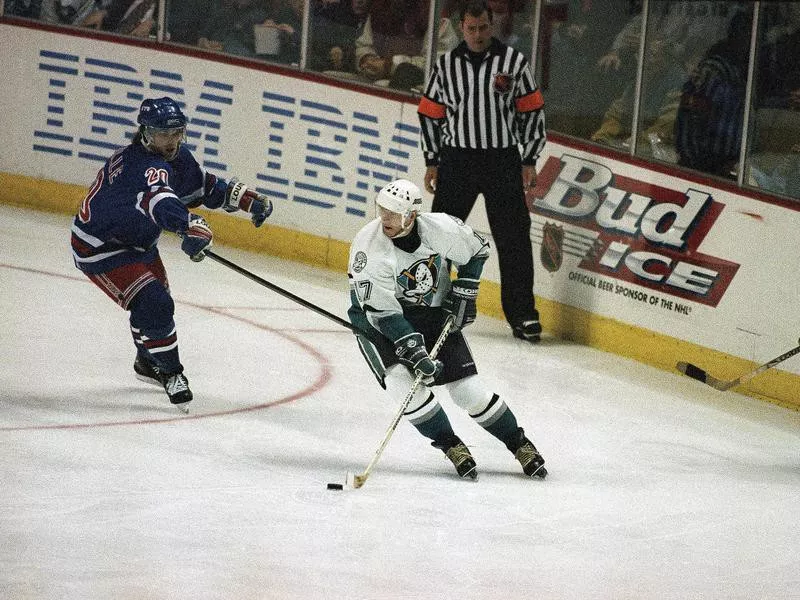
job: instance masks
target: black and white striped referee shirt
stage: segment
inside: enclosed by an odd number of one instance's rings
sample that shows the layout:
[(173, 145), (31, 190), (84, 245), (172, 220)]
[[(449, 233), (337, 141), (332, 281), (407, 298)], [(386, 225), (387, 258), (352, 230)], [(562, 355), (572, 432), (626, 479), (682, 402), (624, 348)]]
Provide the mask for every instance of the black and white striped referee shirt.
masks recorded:
[(435, 64), (418, 108), (422, 132), (421, 137), (426, 166), (438, 165), (440, 148), (444, 146), (468, 149), (496, 149), (522, 145), (522, 164), (534, 164), (546, 141), (546, 137), (542, 95), (536, 84), (528, 62), (522, 53), (493, 38), (489, 48), (480, 62), (474, 62), (465, 42), (461, 42), (455, 49), (440, 56)]

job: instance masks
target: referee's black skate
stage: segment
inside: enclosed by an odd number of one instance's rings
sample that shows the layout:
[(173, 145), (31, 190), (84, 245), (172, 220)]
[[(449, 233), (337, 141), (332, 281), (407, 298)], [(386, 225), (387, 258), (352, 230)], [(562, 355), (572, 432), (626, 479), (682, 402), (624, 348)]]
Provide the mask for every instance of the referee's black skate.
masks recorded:
[(163, 385), (166, 392), (169, 397), (171, 403), (176, 406), (184, 413), (188, 413), (188, 404), (193, 400), (193, 395), (189, 387), (188, 379), (181, 373), (176, 373), (169, 375), (163, 375), (164, 379)]
[(516, 449), (511, 449), (515, 457), (520, 463), (525, 474), (530, 477), (538, 477), (544, 479), (547, 475), (547, 471), (544, 466), (545, 462), (543, 458), (534, 445), (524, 434), (524, 430), (520, 428), (517, 430)]
[(433, 442), (432, 445), (443, 451), (448, 459), (452, 462), (460, 478), (477, 479), (477, 473), (476, 464), (469, 450), (460, 439), (456, 438), (450, 442), (449, 447), (444, 447), (440, 443)]
[(136, 378), (141, 381), (161, 386), (164, 384), (159, 368), (144, 357), (137, 354), (133, 367), (136, 374)]
[(524, 321), (512, 326), (512, 332), (514, 337), (533, 343), (537, 343), (540, 341), (541, 337), (542, 328), (539, 322), (538, 318)]

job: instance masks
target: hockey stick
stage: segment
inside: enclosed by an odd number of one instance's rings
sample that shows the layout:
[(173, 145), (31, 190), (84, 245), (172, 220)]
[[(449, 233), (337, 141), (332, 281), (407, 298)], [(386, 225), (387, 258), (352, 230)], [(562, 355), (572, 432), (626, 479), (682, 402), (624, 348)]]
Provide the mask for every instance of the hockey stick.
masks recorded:
[(767, 370), (784, 361), (800, 353), (800, 344), (792, 349), (749, 372), (744, 374), (733, 380), (727, 381), (718, 379), (710, 375), (705, 371), (690, 363), (682, 362), (678, 362), (676, 366), (677, 370), (688, 376), (704, 383), (720, 391), (726, 391), (748, 381)]
[(349, 322), (326, 310), (260, 277), (238, 265), (222, 257), (210, 250), (204, 250), (205, 255), (223, 265), (273, 291), (349, 329), (355, 332), (359, 332), (359, 330)]
[[(360, 488), (366, 481), (392, 436), (416, 391), (419, 386), (422, 383), (423, 375), (419, 373), (414, 380), (410, 389), (390, 424), (383, 439), (371, 461), (367, 466), (363, 473), (354, 476), (352, 484), (353, 488)], [(447, 318), (440, 334), (429, 355), (431, 359), (435, 359), (453, 327), (454, 319), (452, 315)]]

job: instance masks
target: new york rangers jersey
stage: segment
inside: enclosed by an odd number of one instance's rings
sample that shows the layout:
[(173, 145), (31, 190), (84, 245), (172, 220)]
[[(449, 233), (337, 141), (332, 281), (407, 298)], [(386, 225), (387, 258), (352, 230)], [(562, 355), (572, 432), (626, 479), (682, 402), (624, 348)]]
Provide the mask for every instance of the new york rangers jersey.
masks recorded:
[(188, 149), (182, 145), (175, 159), (168, 162), (160, 155), (150, 152), (139, 143), (135, 142), (115, 152), (99, 172), (73, 221), (71, 241), (73, 256), (77, 267), (87, 273), (100, 273), (134, 262), (151, 262), (157, 254), (156, 245), (162, 230), (181, 233), (187, 229), (189, 211), (187, 207), (193, 208), (202, 204), (208, 208), (218, 208), (224, 204), (227, 183), (202, 169)]
[(354, 325), (365, 331), (372, 327), (394, 342), (415, 330), (405, 317), (410, 313), (418, 313), (420, 309), (439, 307), (451, 288), (450, 265), (456, 265), (458, 276), (479, 279), (485, 261), (489, 254), (489, 245), (486, 239), (459, 220), (444, 213), (422, 213), (417, 216), (413, 231), (405, 237), (392, 239), (383, 233), (381, 221), (376, 218), (361, 229), (351, 244), (348, 276), (350, 281), (351, 307), (348, 313)]

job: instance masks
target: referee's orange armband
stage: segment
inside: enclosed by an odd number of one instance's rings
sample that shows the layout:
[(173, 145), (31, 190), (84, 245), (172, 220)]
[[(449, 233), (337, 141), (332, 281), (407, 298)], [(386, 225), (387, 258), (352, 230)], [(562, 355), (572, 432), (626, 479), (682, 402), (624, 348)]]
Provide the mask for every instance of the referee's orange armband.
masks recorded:
[(433, 101), (426, 97), (422, 97), (418, 107), (418, 113), (429, 118), (438, 120), (444, 118), (446, 114), (446, 109), (445, 105)]
[(536, 91), (521, 97), (515, 99), (516, 108), (518, 112), (530, 112), (542, 108), (544, 104), (544, 100), (540, 90), (537, 89)]

